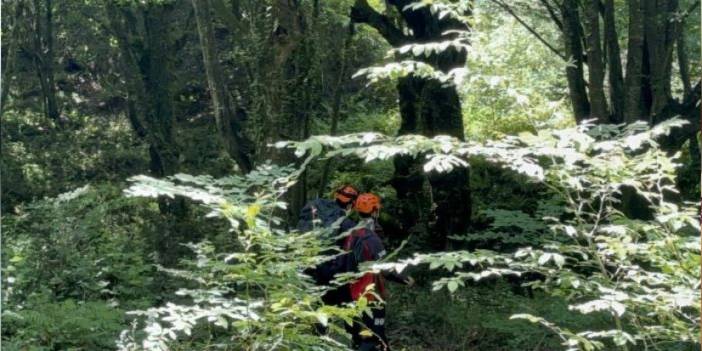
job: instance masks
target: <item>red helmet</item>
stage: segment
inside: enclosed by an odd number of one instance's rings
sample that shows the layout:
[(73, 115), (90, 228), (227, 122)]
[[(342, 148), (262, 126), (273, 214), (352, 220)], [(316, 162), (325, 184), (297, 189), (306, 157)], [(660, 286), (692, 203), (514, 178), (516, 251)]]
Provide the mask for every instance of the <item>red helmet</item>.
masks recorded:
[(356, 199), (358, 195), (358, 191), (353, 186), (349, 185), (344, 185), (335, 191), (335, 199), (343, 204), (347, 204), (352, 202)]
[(381, 199), (377, 195), (370, 193), (363, 193), (357, 197), (354, 204), (354, 208), (360, 213), (366, 214), (370, 214), (379, 209), (382, 208), (381, 203)]

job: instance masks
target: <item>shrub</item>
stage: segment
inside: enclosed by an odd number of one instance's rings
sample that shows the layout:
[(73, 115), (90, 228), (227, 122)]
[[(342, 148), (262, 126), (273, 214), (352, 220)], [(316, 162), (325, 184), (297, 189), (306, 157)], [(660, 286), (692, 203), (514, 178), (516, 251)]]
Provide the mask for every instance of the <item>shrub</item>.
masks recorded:
[(206, 176), (196, 177), (180, 174), (163, 181), (141, 176), (132, 179), (135, 183), (127, 192), (133, 196), (183, 196), (200, 202), (211, 211), (208, 216), (222, 218), (230, 224), (231, 239), (237, 242), (240, 249), (233, 252), (222, 252), (207, 242), (188, 245), (196, 254), (195, 260), (186, 260), (182, 270), (164, 269), (172, 275), (192, 281), (196, 286), (191, 289), (181, 289), (177, 292), (185, 301), (178, 303), (169, 302), (162, 306), (130, 313), (140, 317), (130, 330), (125, 330), (119, 341), (119, 348), (125, 350), (163, 350), (214, 347), (237, 350), (300, 349), (311, 350), (346, 349), (345, 344), (327, 336), (320, 336), (316, 329), (320, 324), (329, 328), (330, 335), (344, 335), (343, 328), (334, 322), (339, 320), (349, 323), (366, 305), (343, 307), (321, 305), (320, 299), (324, 289), (316, 286), (302, 271), (317, 264), (324, 258), (320, 252), (331, 247), (333, 240), (322, 241), (319, 230), (307, 233), (287, 232), (278, 228), (282, 221), (275, 215), (286, 208), (280, 197), (301, 173), (284, 167), (263, 166), (243, 177), (235, 176), (218, 179)]
[(46, 302), (34, 305), (31, 309), (20, 310), (18, 313), (3, 311), (3, 350), (101, 350), (114, 349), (114, 339), (125, 326), (124, 311), (113, 307), (104, 302), (95, 301), (82, 303), (71, 300), (59, 302)]
[[(648, 129), (643, 123), (625, 126), (589, 125), (557, 130), (541, 130), (536, 135), (528, 133), (484, 143), (462, 142), (442, 135), (431, 139), (419, 136), (386, 137), (375, 132), (337, 137), (314, 137), (304, 142), (280, 144), (298, 149), (298, 154), (319, 154), (324, 147), (329, 148), (325, 155), (353, 155), (366, 161), (385, 160), (398, 155), (424, 156), (427, 160), (424, 167), (426, 172), (450, 172), (453, 168), (467, 166), (472, 158), (480, 158), (527, 175), (547, 188), (550, 194), (544, 210), (526, 222), (539, 222), (548, 229), (539, 245), (521, 248), (509, 253), (480, 250), (422, 254), (394, 263), (375, 264), (374, 269), (402, 269), (409, 265), (428, 263), (430, 269), (443, 269), (456, 272), (454, 276), (437, 280), (433, 288), (455, 291), (467, 280), (482, 280), (493, 276), (520, 275), (530, 272), (543, 279), (530, 282), (532, 287), (566, 298), (573, 313), (609, 315), (612, 324), (600, 330), (578, 330), (559, 326), (540, 317), (528, 314), (517, 314), (512, 317), (541, 324), (559, 336), (568, 350), (626, 349), (630, 346), (649, 348), (696, 344), (699, 332), (700, 312), (699, 278), (700, 242), (696, 208), (693, 204), (672, 202), (670, 194), (675, 194), (675, 156), (671, 158), (658, 148), (656, 138), (683, 123), (673, 120)], [(513, 212), (501, 212), (502, 218), (497, 224), (502, 228), (526, 223), (524, 215)], [(642, 207), (644, 211), (630, 211), (632, 207)]]

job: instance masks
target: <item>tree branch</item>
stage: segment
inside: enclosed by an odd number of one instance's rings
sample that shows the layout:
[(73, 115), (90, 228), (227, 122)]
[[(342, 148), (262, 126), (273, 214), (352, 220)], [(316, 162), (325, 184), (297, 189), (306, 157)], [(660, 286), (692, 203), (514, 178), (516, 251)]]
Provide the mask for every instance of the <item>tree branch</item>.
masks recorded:
[(562, 22), (556, 13), (555, 8), (546, 0), (540, 0), (540, 1), (546, 8), (551, 18), (559, 29), (563, 32), (563, 24)]
[(230, 33), (230, 35), (234, 35), (243, 31), (243, 27), (239, 17), (236, 16), (241, 16), (240, 11), (241, 11), (239, 2), (235, 0), (231, 2), (232, 9), (228, 10), (223, 0), (212, 0), (211, 3), (211, 7), (213, 8), (215, 16), (219, 16), (221, 19), (223, 24), (226, 26)]
[(682, 13), (680, 21), (682, 22), (685, 21), (688, 16), (700, 5), (700, 1), (699, 0), (694, 3), (683, 13)]
[(526, 29), (531, 33), (542, 43), (563, 60), (567, 61), (566, 57), (558, 50), (550, 44), (539, 34), (515, 13), (513, 9), (506, 4), (501, 1), (497, 0), (491, 0), (496, 4), (503, 8), (519, 22)]
[(356, 0), (351, 10), (350, 15), (351, 21), (355, 23), (364, 23), (369, 25), (376, 29), (392, 46), (399, 46), (408, 42), (409, 38), (399, 29), (392, 23), (388, 17), (379, 13), (370, 6), (366, 0)]

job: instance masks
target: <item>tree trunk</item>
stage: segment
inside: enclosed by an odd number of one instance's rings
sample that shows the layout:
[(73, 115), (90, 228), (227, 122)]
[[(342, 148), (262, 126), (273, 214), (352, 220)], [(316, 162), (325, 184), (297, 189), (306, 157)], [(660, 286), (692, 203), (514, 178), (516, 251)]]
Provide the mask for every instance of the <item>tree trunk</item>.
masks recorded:
[(6, 54), (4, 55), (2, 71), (2, 76), (0, 84), (1, 93), (0, 94), (0, 115), (3, 115), (9, 94), (10, 88), (10, 75), (13, 67), (12, 67), (14, 60), (14, 51), (13, 41), (12, 37), (8, 42), (6, 49)]
[(605, 0), (604, 5), (604, 36), (607, 47), (607, 53), (609, 69), (609, 93), (611, 104), (611, 123), (622, 123), (624, 120), (624, 115), (625, 95), (622, 68), (620, 56), (620, 51), (615, 23), (614, 4), (614, 0)]
[(626, 73), (625, 82), (625, 111), (624, 116), (626, 123), (632, 123), (643, 118), (641, 93), (642, 87), (642, 74), (644, 43), (643, 26), (643, 13), (641, 5), (641, 0), (628, 0), (629, 10), (628, 44)]
[(126, 115), (131, 126), (133, 131), (134, 131), (138, 138), (142, 139), (146, 139), (148, 134), (147, 130), (144, 127), (137, 113), (136, 103), (134, 99), (128, 96), (127, 99), (127, 104)]
[[(332, 98), (332, 103), (330, 127), (330, 135), (335, 136), (338, 131), (338, 126), (340, 117), (342, 97), (342, 88), (345, 82), (350, 78), (347, 71), (348, 61), (349, 61), (347, 52), (352, 41), (353, 31), (353, 23), (350, 23), (348, 29), (348, 33), (343, 46), (339, 53), (339, 59), (340, 65), (338, 75), (333, 89)], [(325, 192), (328, 180), (332, 170), (333, 159), (327, 159), (324, 164), (317, 195), (317, 197), (323, 197)]]
[[(269, 145), (281, 140), (298, 140), (305, 135), (305, 121), (307, 114), (303, 111), (296, 110), (296, 104), (302, 103), (298, 99), (305, 91), (294, 83), (305, 82), (301, 75), (306, 75), (310, 67), (300, 67), (300, 63), (296, 61), (302, 50), (301, 46), (305, 44), (303, 10), (298, 0), (273, 0), (270, 8), (272, 28), (268, 38), (270, 51), (262, 65), (262, 69), (265, 75), (264, 96), (267, 111), (264, 122), (263, 143)], [(289, 204), (287, 211), (287, 218), (292, 219), (297, 217), (305, 201), (305, 174), (298, 181), (287, 193), (285, 199)], [(264, 159), (269, 159), (279, 164), (299, 164), (300, 160), (288, 149), (278, 149), (266, 147), (261, 154)], [(296, 70), (304, 72), (296, 74)]]
[(669, 71), (670, 59), (672, 52), (669, 53), (667, 40), (670, 35), (670, 28), (671, 24), (669, 22), (671, 13), (669, 9), (671, 5), (670, 0), (656, 1), (658, 0), (643, 0), (645, 44), (646, 56), (648, 60), (648, 68), (644, 71), (649, 73), (647, 85), (650, 86), (650, 109), (649, 122), (656, 122), (660, 119), (659, 115), (670, 101), (670, 80)]
[[(173, 126), (174, 120), (170, 73), (173, 54), (170, 49), (172, 44), (168, 37), (169, 29), (167, 14), (170, 9), (167, 4), (157, 6), (148, 6), (143, 12), (146, 50), (144, 50), (140, 64), (144, 84), (145, 98), (145, 124), (149, 133), (151, 162), (151, 170), (158, 178), (176, 174), (179, 168), (179, 152), (177, 143), (173, 135)], [(159, 199), (160, 212), (164, 214), (167, 225), (157, 238), (157, 249), (161, 255), (160, 259), (163, 264), (168, 266), (177, 264), (179, 258), (189, 253), (179, 245), (185, 241), (195, 239), (186, 237), (192, 232), (187, 228), (188, 207), (184, 198), (167, 199)]]
[(45, 0), (46, 12), (46, 34), (45, 32), (46, 50), (45, 55), (43, 60), (45, 76), (46, 76), (48, 89), (47, 103), (49, 117), (53, 120), (61, 122), (60, 119), (60, 113), (56, 96), (56, 88), (54, 76), (54, 36), (53, 25), (54, 27), (52, 0)]
[(2, 66), (0, 69), (2, 72), (2, 76), (0, 84), (0, 116), (2, 116), (6, 106), (10, 91), (11, 73), (13, 71), (15, 63), (15, 54), (17, 50), (19, 27), (18, 20), (24, 16), (24, 3), (20, 2), (15, 5), (14, 12), (14, 16), (11, 16), (12, 23), (10, 24), (11, 28), (9, 35), (4, 37), (6, 43), (2, 62)]
[(56, 89), (54, 81), (54, 75), (53, 62), (54, 58), (53, 43), (53, 9), (51, 0), (44, 0), (43, 3), (39, 0), (34, 0), (33, 4), (34, 9), (33, 60), (36, 69), (42, 92), (44, 111), (46, 118), (60, 124), (60, 114), (56, 97)]
[(588, 0), (586, 6), (586, 14), (585, 18), (586, 30), (588, 73), (589, 94), (591, 105), (591, 117), (595, 118), (601, 123), (607, 123), (609, 120), (609, 116), (604, 89), (604, 67), (603, 52), (600, 37), (599, 12), (599, 0)]
[[(179, 154), (173, 134), (173, 114), (170, 72), (170, 44), (168, 38), (168, 29), (164, 6), (152, 6), (140, 11), (141, 19), (137, 18), (138, 14), (109, 2), (106, 8), (110, 31), (117, 39), (121, 55), (120, 65), (125, 79), (127, 94), (127, 116), (137, 136), (143, 136), (150, 146), (150, 171), (153, 176), (160, 177), (174, 174), (177, 170)], [(143, 22), (143, 30), (138, 29), (140, 22)]]
[[(431, 79), (410, 76), (400, 79), (398, 86), (401, 119), (400, 134), (420, 133), (427, 136), (448, 135), (464, 140), (464, 132), (461, 105), (456, 88)], [(427, 8), (407, 9), (412, 0), (396, 0), (387, 3), (394, 5), (406, 25), (412, 32), (411, 36), (398, 29), (388, 17), (377, 12), (364, 0), (357, 0), (352, 8), (351, 17), (353, 21), (370, 24), (392, 45), (396, 46), (401, 44), (415, 42), (420, 43), (441, 41), (454, 39), (456, 35), (443, 35), (447, 30), (470, 30), (466, 24), (449, 16), (438, 18), (438, 14), (432, 12)], [(446, 248), (448, 235), (465, 233), (469, 227), (471, 212), (469, 178), (468, 169), (458, 169), (449, 174), (429, 174), (433, 204), (434, 225), (429, 229), (428, 244), (433, 250)], [(423, 179), (416, 161), (409, 158), (397, 158), (395, 162), (395, 176), (392, 182), (402, 205), (400, 221), (409, 233), (424, 209), (419, 200), (419, 207), (411, 200), (421, 193)], [(466, 61), (466, 53), (451, 47), (442, 52), (415, 59), (421, 60), (444, 72), (464, 66)]]
[(676, 45), (677, 49), (677, 56), (680, 73), (680, 77), (683, 84), (684, 94), (686, 96), (690, 94), (692, 90), (689, 71), (689, 64), (685, 44), (685, 39), (683, 34), (678, 36)]
[[(110, 33), (116, 37), (121, 56), (120, 64), (126, 85), (127, 105), (127, 116), (137, 136), (148, 142), (150, 159), (149, 168), (151, 175), (159, 178), (175, 174), (179, 169), (179, 149), (173, 132), (174, 126), (173, 97), (172, 99), (170, 70), (173, 57), (168, 14), (171, 9), (169, 5), (146, 5), (135, 12), (109, 1), (106, 7)], [(163, 217), (163, 227), (153, 238), (152, 244), (159, 255), (159, 262), (166, 266), (176, 265), (180, 257), (190, 253), (180, 245), (192, 231), (188, 227), (188, 205), (182, 197), (173, 199), (159, 198), (159, 210)], [(158, 280), (157, 288), (164, 288), (165, 280)], [(198, 238), (187, 237), (188, 241)]]
[[(295, 53), (291, 58), (293, 69), (293, 78), (289, 87), (288, 96), (292, 98), (286, 106), (287, 114), (292, 117), (291, 123), (288, 125), (288, 129), (294, 129), (289, 126), (295, 126), (293, 137), (296, 140), (305, 140), (311, 136), (311, 111), (314, 105), (320, 104), (316, 101), (315, 86), (315, 80), (312, 74), (314, 63), (312, 58), (316, 57), (316, 45), (308, 33), (315, 31), (312, 21), (310, 26), (305, 26), (302, 32), (305, 33), (299, 46)], [(296, 219), (302, 209), (307, 201), (309, 173), (306, 169), (300, 176), (297, 184), (291, 189), (290, 204), (292, 218)]]
[(143, 75), (144, 89), (147, 93), (146, 98), (146, 103), (148, 107), (145, 120), (148, 130), (153, 134), (152, 143), (161, 161), (161, 168), (155, 170), (157, 176), (161, 177), (174, 174), (177, 170), (178, 158), (177, 148), (173, 135), (173, 111), (171, 90), (169, 82), (172, 81), (169, 73), (170, 61), (169, 43), (165, 36), (168, 31), (167, 21), (164, 17), (164, 10), (158, 7), (149, 7), (144, 11), (145, 42), (147, 49), (141, 63), (141, 70)]
[[(447, 242), (447, 236), (466, 233), (469, 226), (472, 207), (471, 194), (469, 184), (469, 168), (459, 167), (448, 173), (439, 173), (433, 172), (429, 174), (428, 178), (431, 185), (433, 202), (437, 205), (434, 211), (437, 220), (433, 228), (434, 236), (432, 248), (438, 250), (445, 249)], [(462, 117), (461, 106), (458, 94), (454, 87), (446, 87), (436, 81), (428, 81), (425, 87), (423, 100), (427, 102), (424, 104), (423, 119), (426, 124), (424, 134), (428, 136), (448, 135), (461, 140), (465, 140)]]
[[(428, 179), (431, 187), (433, 214), (435, 218), (434, 225), (430, 226), (429, 247), (436, 250), (446, 249), (449, 235), (467, 233), (471, 217), (471, 199), (468, 168), (458, 168), (449, 173), (430, 173)], [(416, 78), (422, 82), (419, 91), (420, 101), (419, 108), (418, 131), (427, 136), (448, 135), (464, 141), (464, 126), (460, 99), (455, 86), (443, 84), (431, 79)], [(415, 41), (421, 42), (449, 40), (454, 38), (443, 34), (448, 30), (471, 30), (466, 24), (449, 16), (441, 20), (427, 8), (415, 10), (404, 10), (411, 1), (395, 1), (395, 6), (402, 15), (404, 20), (412, 30)], [(444, 51), (425, 58), (425, 62), (446, 73), (455, 68), (463, 67), (466, 62), (466, 52), (450, 47)], [(416, 119), (418, 117), (403, 113), (402, 118)], [(413, 101), (404, 101), (409, 105)], [(401, 105), (403, 98), (401, 94), (400, 99)]]
[(247, 173), (251, 171), (253, 167), (250, 155), (252, 145), (245, 135), (242, 126), (242, 121), (238, 120), (234, 103), (227, 92), (223, 74), (219, 64), (209, 0), (192, 0), (195, 13), (202, 51), (204, 64), (211, 96), (217, 128), (225, 149), (231, 158), (235, 161), (242, 172)]
[[(604, 72), (609, 71), (608, 83), (611, 107), (609, 118), (600, 118), (600, 122), (622, 122), (630, 123), (644, 119), (655, 125), (675, 115), (674, 111), (688, 111), (680, 114), (686, 116), (690, 109), (682, 106), (689, 106), (691, 97), (695, 97), (696, 89), (691, 86), (682, 35), (685, 19), (700, 5), (699, 1), (693, 1), (685, 11), (679, 12), (679, 0), (628, 0), (628, 35), (626, 76), (622, 75), (614, 12), (614, 0), (589, 0), (584, 3), (578, 0), (563, 0), (560, 6), (561, 19), (557, 17), (550, 1), (541, 0), (556, 26), (562, 31), (567, 54), (573, 64), (566, 68), (570, 98), (576, 120), (579, 124), (588, 115), (606, 115), (607, 102), (604, 98)], [(684, 92), (682, 101), (672, 98), (671, 79), (673, 52), (676, 46)], [(589, 79), (587, 84), (583, 78), (583, 47), (587, 48)], [(607, 49), (603, 56), (600, 40), (599, 15), (604, 17), (604, 43)], [(586, 14), (584, 23), (579, 19), (578, 10), (583, 7)], [(586, 28), (587, 36), (583, 38), (581, 24)]]
[[(427, 231), (426, 225), (428, 214), (431, 210), (431, 204), (428, 197), (424, 193), (425, 176), (422, 171), (421, 164), (417, 159), (409, 156), (399, 156), (394, 159), (394, 173), (391, 183), (397, 194), (398, 204), (396, 212), (396, 218), (400, 225), (400, 228), (406, 236), (416, 232), (420, 234)], [(397, 86), (399, 98), (399, 105), (401, 120), (398, 135), (414, 134), (419, 133), (419, 125), (422, 119), (421, 113), (423, 101), (420, 95), (426, 81), (412, 77), (405, 77), (399, 79)]]
[(575, 119), (577, 124), (590, 117), (590, 103), (587, 95), (586, 86), (584, 78), (584, 59), (582, 41), (582, 33), (580, 23), (580, 17), (577, 4), (575, 0), (564, 0), (561, 7), (564, 43), (566, 51), (566, 55), (573, 63), (566, 68), (566, 73), (569, 90), (569, 95)]
[[(269, 39), (270, 54), (266, 56), (266, 61), (262, 63), (262, 69), (265, 73), (264, 92), (266, 101), (267, 115), (264, 121), (264, 145), (272, 144), (282, 139), (293, 139), (299, 129), (291, 129), (291, 119), (286, 108), (292, 90), (289, 83), (290, 73), (293, 68), (291, 57), (302, 41), (302, 27), (300, 10), (296, 0), (274, 0), (270, 10), (272, 14), (272, 26)], [(285, 164), (294, 162), (295, 158), (289, 151), (265, 147), (261, 157)], [(292, 125), (298, 128), (302, 126)]]

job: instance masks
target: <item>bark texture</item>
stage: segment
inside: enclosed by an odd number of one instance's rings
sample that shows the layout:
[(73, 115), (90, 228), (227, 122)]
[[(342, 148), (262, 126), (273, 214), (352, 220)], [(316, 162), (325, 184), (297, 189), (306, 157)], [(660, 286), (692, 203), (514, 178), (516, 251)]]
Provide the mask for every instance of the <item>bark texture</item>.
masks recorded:
[[(146, 5), (135, 10), (112, 3), (107, 6), (107, 16), (109, 23), (105, 25), (116, 38), (120, 51), (120, 64), (125, 80), (125, 91), (127, 98), (127, 116), (136, 134), (148, 143), (150, 159), (150, 174), (160, 178), (177, 173), (180, 167), (180, 151), (174, 133), (174, 114), (170, 70), (172, 62), (174, 43), (170, 36), (169, 14), (172, 8), (168, 5)], [(188, 208), (183, 198), (159, 199), (159, 208), (164, 220), (164, 226), (153, 239), (153, 244), (159, 255), (159, 262), (167, 266), (175, 264), (181, 256), (187, 252), (180, 244), (185, 241), (188, 234)]]
[(566, 55), (570, 62), (566, 69), (566, 73), (569, 89), (569, 95), (575, 119), (578, 123), (590, 117), (590, 103), (588, 98), (584, 76), (584, 64), (585, 62), (583, 44), (583, 36), (580, 21), (580, 16), (577, 4), (575, 0), (564, 0), (561, 7), (563, 33)]
[(622, 123), (624, 120), (624, 111), (625, 97), (622, 67), (620, 56), (620, 50), (615, 23), (615, 13), (614, 0), (604, 0), (604, 35), (607, 55), (609, 86), (609, 92), (611, 112), (610, 122), (615, 123)]
[(605, 70), (601, 42), (599, 14), (599, 0), (588, 0), (586, 4), (585, 29), (586, 33), (589, 93), (591, 108), (591, 118), (596, 118), (599, 122), (604, 123), (609, 122), (609, 115), (604, 88), (604, 78)]
[(231, 95), (227, 90), (222, 69), (220, 67), (213, 26), (213, 19), (209, 0), (192, 0), (196, 19), (205, 69), (216, 123), (222, 144), (229, 155), (236, 163), (242, 172), (247, 173), (253, 169), (253, 163), (251, 157), (253, 146), (244, 133), (243, 121), (239, 120), (236, 108)]
[[(426, 198), (422, 192), (425, 185), (424, 176), (420, 173), (418, 161), (405, 157), (395, 159), (395, 176), (392, 183), (402, 204), (398, 216), (398, 220), (407, 234), (415, 231), (422, 214), (430, 210), (433, 216), (428, 229), (431, 235), (425, 239), (432, 249), (444, 249), (448, 243), (447, 236), (466, 232), (470, 224), (471, 207), (468, 169), (458, 169), (448, 174), (429, 174), (427, 178), (431, 191), (431, 203), (428, 210)], [(454, 86), (445, 86), (436, 80), (409, 76), (400, 79), (398, 83), (399, 106), (402, 121), (398, 134), (421, 134), (427, 136), (448, 135), (464, 140), (464, 130), (460, 99)], [(448, 30), (470, 30), (466, 24), (449, 16), (442, 18), (425, 7), (416, 9), (406, 7), (414, 1), (408, 0), (393, 0), (386, 3), (394, 7), (404, 25), (411, 30), (411, 34), (407, 34), (397, 27), (389, 17), (376, 11), (364, 0), (356, 0), (350, 14), (352, 21), (360, 23), (365, 23), (373, 27), (393, 46), (415, 43), (435, 42), (453, 39), (455, 34), (443, 35)], [(466, 53), (452, 47), (442, 52), (416, 59), (421, 60), (444, 72), (464, 66), (466, 62)]]
[(46, 118), (55, 122), (61, 124), (59, 108), (56, 93), (54, 65), (54, 10), (52, 0), (33, 0), (32, 5), (32, 14), (33, 18), (32, 27), (32, 46), (31, 53), (42, 93), (42, 102)]
[(628, 0), (629, 10), (628, 42), (627, 61), (625, 84), (625, 110), (624, 114), (625, 122), (631, 123), (643, 118), (642, 99), (643, 59), (644, 46), (643, 25), (643, 14), (641, 0)]

